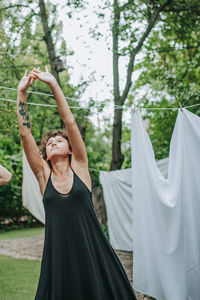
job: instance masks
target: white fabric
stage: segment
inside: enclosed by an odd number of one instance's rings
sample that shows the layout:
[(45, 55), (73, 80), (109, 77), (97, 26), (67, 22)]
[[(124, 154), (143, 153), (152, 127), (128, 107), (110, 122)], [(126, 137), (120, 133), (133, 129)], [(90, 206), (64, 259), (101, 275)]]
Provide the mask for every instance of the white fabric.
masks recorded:
[[(131, 168), (120, 170), (107, 172), (101, 170), (99, 179), (101, 184), (103, 188), (104, 199), (106, 207), (108, 226), (108, 230), (109, 234), (110, 242), (113, 248), (118, 250), (131, 251), (133, 250), (132, 239), (132, 172)], [(167, 177), (168, 161), (168, 157), (157, 162), (158, 166), (163, 174)]]
[(30, 167), (26, 158), (25, 152), (23, 150), (23, 179), (22, 190), (23, 206), (29, 210), (32, 214), (35, 217), (39, 220), (44, 224), (45, 222), (45, 214), (43, 205), (42, 200), (42, 196), (40, 190), (39, 185), (35, 176)]
[(164, 159), (157, 161), (157, 165), (164, 177), (167, 178), (168, 174), (168, 168), (169, 158), (164, 158)]
[(100, 171), (100, 182), (103, 188), (104, 200), (106, 206), (107, 218), (108, 229), (110, 242), (113, 248), (118, 250), (122, 250), (131, 251), (132, 249), (132, 184), (131, 180), (132, 175), (131, 169), (126, 169), (124, 170), (120, 170), (108, 172), (104, 171)]
[(143, 124), (139, 111), (132, 112), (132, 181), (134, 185), (133, 192), (133, 243), (134, 249), (133, 260), (134, 270), (133, 268), (134, 287), (136, 290), (154, 297), (159, 300), (200, 300), (200, 294), (200, 185), (199, 181), (200, 165), (200, 118), (183, 108), (183, 112), (179, 111), (172, 137), (170, 147), (168, 174), (168, 178), (166, 180), (157, 167), (151, 142)]

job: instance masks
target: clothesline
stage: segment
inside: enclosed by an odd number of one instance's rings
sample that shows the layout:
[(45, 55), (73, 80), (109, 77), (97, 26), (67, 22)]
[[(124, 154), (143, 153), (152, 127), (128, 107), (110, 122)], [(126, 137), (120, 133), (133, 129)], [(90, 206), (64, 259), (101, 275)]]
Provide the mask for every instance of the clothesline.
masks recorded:
[[(57, 105), (46, 104), (38, 103), (31, 102), (27, 102), (27, 104), (32, 105), (38, 106), (51, 107), (57, 107)], [(12, 99), (2, 98), (0, 98), (1, 101), (4, 101), (16, 103), (17, 101)], [(121, 107), (117, 105), (113, 105), (114, 108), (117, 109), (123, 109), (127, 108), (128, 109), (132, 109), (129, 107), (122, 107), (121, 105)], [(83, 107), (69, 106), (70, 108), (77, 109), (87, 109), (90, 107)], [(99, 106), (94, 106), (97, 107)]]
[[(27, 93), (31, 93), (39, 95), (49, 96), (54, 97), (54, 95), (52, 94), (45, 93), (34, 91), (27, 91)], [(0, 89), (4, 89), (17, 91), (17, 89), (15, 88), (11, 88), (3, 86), (0, 86)], [(81, 99), (70, 97), (66, 97), (65, 95), (65, 98), (71, 100), (78, 101)]]
[[(39, 103), (27, 102), (27, 104), (32, 105), (40, 106), (51, 107), (57, 107), (57, 105), (43, 104)], [(3, 98), (0, 98), (1, 101), (4, 101), (16, 103), (17, 101), (15, 100)], [(80, 107), (70, 106), (70, 108), (83, 109)]]
[[(178, 107), (165, 108), (151, 107), (136, 107), (136, 109), (143, 110), (141, 109), (150, 110), (177, 110), (180, 108)], [(49, 107), (57, 107), (57, 105), (43, 104), (39, 103), (27, 102), (27, 104), (32, 105), (44, 106)], [(54, 95), (40, 92), (34, 91), (26, 91), (29, 93), (54, 97)], [(114, 109), (125, 109), (129, 110), (133, 108), (132, 107), (128, 107), (124, 105), (123, 106), (117, 105), (113, 105)], [(2, 89), (14, 90), (17, 91), (17, 89), (16, 88), (12, 88), (1, 86), (0, 87)], [(13, 100), (4, 98), (0, 98), (0, 100), (2, 100), (10, 102), (16, 102), (16, 100)], [(65, 99), (73, 100), (76, 101), (80, 101), (80, 99), (76, 98), (66, 97), (65, 95)], [(88, 107), (80, 107), (70, 106), (70, 108), (79, 109), (88, 109)], [(194, 107), (200, 105), (200, 103), (185, 107), (182, 108), (189, 108)], [(95, 104), (93, 107), (97, 107)]]
[[(170, 107), (172, 108), (159, 108), (155, 107), (157, 108), (145, 107), (136, 107), (136, 109), (142, 110), (140, 109), (151, 110), (176, 110), (181, 109), (178, 107), (174, 108)], [(181, 108), (186, 108), (185, 109), (193, 107), (198, 106), (200, 105), (200, 103), (196, 104), (189, 106), (183, 107)]]
[[(149, 107), (136, 107), (136, 109), (143, 110), (141, 109), (150, 110), (176, 110), (180, 109), (178, 107), (174, 108), (161, 108), (155, 107), (157, 108)], [(30, 102), (27, 102), (27, 104), (32, 105), (38, 106), (51, 107), (57, 107), (57, 105), (46, 104)], [(122, 106), (117, 105), (113, 105), (113, 108), (116, 109), (125, 109), (129, 110), (133, 108), (132, 107)], [(16, 103), (16, 100), (4, 98), (0, 98), (1, 101), (4, 101)], [(77, 109), (88, 109), (88, 107), (83, 107), (69, 106), (70, 108)], [(189, 106), (183, 107), (184, 108), (189, 108), (193, 107), (198, 106), (200, 105), (200, 103)], [(96, 107), (98, 106), (94, 106), (92, 107)]]

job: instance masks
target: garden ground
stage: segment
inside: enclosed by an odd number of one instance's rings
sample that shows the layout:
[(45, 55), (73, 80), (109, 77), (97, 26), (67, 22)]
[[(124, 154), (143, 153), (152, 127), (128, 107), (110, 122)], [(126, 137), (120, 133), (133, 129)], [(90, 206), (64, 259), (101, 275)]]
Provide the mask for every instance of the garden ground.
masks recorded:
[[(40, 262), (42, 255), (44, 236), (44, 228), (35, 228), (33, 229), (15, 230), (10, 232), (0, 233), (0, 271), (1, 275), (0, 288), (0, 299), (5, 300), (31, 300), (33, 299), (39, 277), (40, 267)], [(117, 254), (125, 269), (129, 279), (132, 284), (132, 253), (124, 251), (116, 251)], [(142, 300), (153, 299), (151, 298), (140, 294), (136, 292), (137, 299)]]

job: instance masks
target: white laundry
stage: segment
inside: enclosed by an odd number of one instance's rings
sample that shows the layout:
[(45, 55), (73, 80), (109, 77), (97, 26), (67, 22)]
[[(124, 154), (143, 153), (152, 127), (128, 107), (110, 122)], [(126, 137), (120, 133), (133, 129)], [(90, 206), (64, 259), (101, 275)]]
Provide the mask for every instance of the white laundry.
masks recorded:
[(164, 178), (155, 161), (154, 153), (151, 142), (143, 124), (139, 111), (132, 112), (132, 178), (133, 188), (132, 192), (133, 198), (133, 267), (134, 288), (138, 291), (152, 296), (159, 300), (200, 300), (200, 220), (199, 216), (200, 210), (200, 185), (199, 181), (200, 169), (200, 118), (183, 108), (183, 112), (179, 111), (171, 140), (168, 171), (168, 177)]
[[(100, 182), (103, 188), (104, 201), (106, 206), (108, 229), (109, 234), (110, 242), (113, 248), (118, 250), (131, 251), (133, 250), (132, 237), (132, 176), (132, 172), (131, 168), (127, 168), (129, 169), (117, 170), (108, 172), (104, 171), (100, 171)], [(168, 175), (167, 174), (168, 164), (168, 157), (157, 162), (157, 164), (164, 176)]]
[(23, 206), (29, 210), (32, 214), (35, 217), (39, 220), (44, 224), (45, 222), (45, 214), (43, 205), (42, 200), (42, 196), (40, 190), (39, 185), (35, 176), (30, 167), (28, 162), (24, 150), (23, 152), (23, 177), (22, 190)]
[(112, 172), (101, 171), (99, 179), (101, 184), (103, 188), (104, 201), (106, 206), (107, 218), (108, 229), (110, 242), (113, 248), (119, 250), (132, 251), (132, 181), (132, 173), (131, 169), (123, 169), (125, 170), (110, 171)]

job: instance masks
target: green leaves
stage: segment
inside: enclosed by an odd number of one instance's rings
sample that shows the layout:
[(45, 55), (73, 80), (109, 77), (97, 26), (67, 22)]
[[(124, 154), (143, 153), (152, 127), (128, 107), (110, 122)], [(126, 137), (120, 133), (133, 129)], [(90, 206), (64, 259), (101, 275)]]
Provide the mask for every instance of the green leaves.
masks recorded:
[[(1, 24), (0, 35), (0, 43), (2, 46), (0, 50), (0, 85), (11, 88), (16, 88), (21, 78), (24, 74), (25, 68), (30, 70), (36, 66), (40, 66), (42, 70), (49, 64), (49, 58), (44, 38), (44, 34), (38, 13), (39, 12), (38, 3), (26, 0), (22, 5), (29, 6), (31, 3), (30, 8), (26, 7), (18, 6), (13, 7), (11, 3), (3, 0), (2, 6), (4, 10), (0, 10), (0, 20)], [(13, 176), (11, 183), (0, 188), (0, 221), (8, 218), (16, 222), (24, 215), (31, 215), (22, 207), (22, 150), (18, 127), (16, 109), (16, 103), (0, 101), (0, 122), (1, 126), (0, 137), (0, 162), (12, 172)], [(56, 14), (56, 7), (48, 3), (48, 10), (51, 14), (51, 30), (53, 27), (53, 39), (56, 46), (56, 52), (57, 58), (61, 59), (64, 64), (64, 70), (60, 74), (61, 83), (63, 87), (64, 94), (72, 98), (79, 98), (86, 88), (88, 83), (84, 80), (75, 86), (69, 83), (70, 79), (68, 71), (65, 62), (66, 56), (69, 51), (62, 36), (62, 23), (57, 23)], [(46, 107), (28, 104), (28, 110), (31, 123), (32, 133), (38, 145), (39, 145), (43, 135), (48, 130), (62, 128), (61, 119), (56, 108), (52, 107)], [(74, 110), (74, 114), (77, 121), (82, 132), (86, 137), (86, 147), (90, 142), (93, 136), (89, 133), (94, 131), (93, 126), (89, 118), (90, 110)], [(55, 104), (55, 101), (52, 96), (27, 93), (27, 101), (32, 103)], [(51, 92), (48, 86), (36, 80), (29, 90), (50, 94)], [(17, 90), (12, 90), (0, 89), (1, 93), (1, 98), (16, 100), (17, 96)], [(70, 106), (80, 107), (79, 101), (68, 100)], [(96, 164), (91, 158), (91, 165)], [(93, 152), (98, 151), (94, 146)], [(8, 5), (9, 9), (5, 9)], [(105, 152), (107, 150), (105, 145)]]
[(2, 149), (3, 144), (2, 146), (1, 144), (1, 164), (7, 168), (12, 174), (13, 175), (12, 179), (9, 184), (2, 186), (0, 190), (0, 206), (1, 208), (0, 221), (2, 221), (6, 218), (9, 218), (17, 220), (20, 217), (25, 214), (25, 211), (22, 206), (21, 196), (22, 190), (21, 185), (22, 187), (22, 166), (21, 155), (23, 155), (19, 152), (14, 155), (10, 155), (6, 154), (6, 150)]

